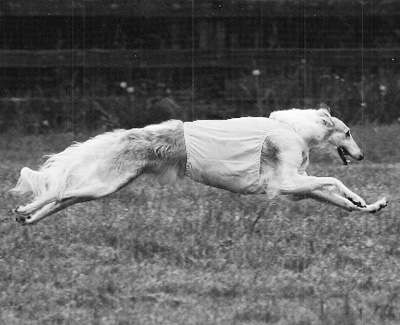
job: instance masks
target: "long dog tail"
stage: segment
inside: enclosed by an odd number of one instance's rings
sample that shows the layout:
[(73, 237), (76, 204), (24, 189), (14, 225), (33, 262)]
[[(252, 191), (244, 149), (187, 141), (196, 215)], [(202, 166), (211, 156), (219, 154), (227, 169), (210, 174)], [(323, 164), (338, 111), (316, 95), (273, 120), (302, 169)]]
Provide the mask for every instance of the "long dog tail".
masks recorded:
[(115, 151), (120, 149), (118, 145), (125, 133), (124, 129), (103, 134), (88, 140), (82, 143), (75, 143), (59, 153), (46, 156), (47, 159), (37, 172), (26, 167), (22, 168), (16, 187), (9, 191), (16, 194), (31, 194), (34, 199), (58, 199), (62, 198), (66, 190), (70, 190), (82, 187), (90, 183), (95, 170), (100, 167), (107, 166), (110, 171), (115, 170), (114, 161)]
[(41, 196), (44, 188), (46, 188), (46, 181), (41, 172), (34, 171), (27, 167), (23, 167), (20, 172), (20, 177), (17, 184), (14, 188), (10, 190), (10, 192), (21, 195), (26, 194), (31, 194), (35, 197)]
[(34, 199), (61, 198), (67, 188), (78, 187), (83, 183), (87, 182), (90, 172), (90, 166), (95, 165), (97, 160), (91, 157), (90, 152), (85, 152), (86, 147), (81, 144), (74, 144), (66, 149), (62, 152), (57, 154), (47, 156), (47, 160), (41, 167), (39, 171), (34, 171), (27, 167), (22, 168), (20, 172), (20, 177), (15, 187), (9, 191), (12, 193), (22, 195), (27, 195), (31, 194)]

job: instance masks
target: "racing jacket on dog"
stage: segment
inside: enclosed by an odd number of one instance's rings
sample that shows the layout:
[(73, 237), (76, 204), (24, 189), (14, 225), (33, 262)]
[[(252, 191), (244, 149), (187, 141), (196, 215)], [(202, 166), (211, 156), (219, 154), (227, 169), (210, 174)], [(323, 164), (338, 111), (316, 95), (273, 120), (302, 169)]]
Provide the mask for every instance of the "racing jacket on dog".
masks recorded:
[(258, 117), (247, 117), (225, 120), (203, 120), (184, 123), (184, 131), (187, 156), (186, 175), (196, 181), (208, 185), (231, 191), (237, 193), (248, 194), (265, 193), (265, 190), (260, 181), (260, 163), (262, 146), (266, 138), (271, 131), (282, 125), (280, 122), (266, 118)]

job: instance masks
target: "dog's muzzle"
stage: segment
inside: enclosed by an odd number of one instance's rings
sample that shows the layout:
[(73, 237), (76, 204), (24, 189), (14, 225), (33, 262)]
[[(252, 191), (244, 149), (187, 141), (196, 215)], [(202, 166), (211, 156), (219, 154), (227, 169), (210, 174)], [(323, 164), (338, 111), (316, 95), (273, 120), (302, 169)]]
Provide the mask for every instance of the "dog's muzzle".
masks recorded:
[(346, 156), (348, 156), (348, 155), (355, 159), (355, 160), (360, 161), (364, 159), (364, 155), (362, 154), (361, 154), (357, 157), (356, 158), (349, 154), (349, 153), (345, 147), (338, 147), (337, 150), (340, 157), (344, 165), (349, 165), (347, 164), (351, 161), (349, 160), (348, 160)]

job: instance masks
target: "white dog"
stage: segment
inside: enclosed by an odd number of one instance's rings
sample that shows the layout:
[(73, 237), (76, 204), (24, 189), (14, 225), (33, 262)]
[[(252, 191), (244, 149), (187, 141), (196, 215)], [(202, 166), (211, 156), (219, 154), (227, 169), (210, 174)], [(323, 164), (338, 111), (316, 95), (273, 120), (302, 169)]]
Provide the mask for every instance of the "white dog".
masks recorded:
[(348, 164), (347, 155), (356, 160), (363, 160), (363, 155), (351, 135), (348, 127), (340, 120), (331, 116), (329, 108), (322, 104), (320, 109), (301, 110), (297, 109), (273, 112), (269, 118), (250, 117), (233, 119), (222, 121), (207, 121), (183, 122), (174, 120), (138, 129), (119, 130), (99, 135), (85, 142), (74, 144), (58, 154), (51, 155), (38, 172), (26, 167), (22, 169), (18, 183), (12, 191), (21, 194), (29, 193), (33, 195), (33, 201), (26, 205), (17, 207), (13, 212), (17, 214), (16, 220), (25, 225), (34, 223), (71, 205), (104, 197), (117, 191), (133, 181), (141, 174), (153, 174), (171, 181), (187, 176), (201, 183), (243, 194), (265, 194), (270, 198), (279, 195), (287, 195), (294, 200), (311, 198), (349, 210), (375, 212), (385, 207), (388, 201), (384, 198), (368, 206), (361, 197), (351, 191), (335, 178), (307, 176), (306, 170), (309, 163), (309, 148), (319, 146), (325, 146), (335, 149), (344, 164)]

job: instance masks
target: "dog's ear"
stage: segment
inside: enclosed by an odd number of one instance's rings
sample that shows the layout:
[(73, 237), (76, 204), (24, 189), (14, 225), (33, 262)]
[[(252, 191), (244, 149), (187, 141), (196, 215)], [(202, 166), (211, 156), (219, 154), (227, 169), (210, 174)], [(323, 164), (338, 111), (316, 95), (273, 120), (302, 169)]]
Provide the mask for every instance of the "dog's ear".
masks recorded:
[(323, 109), (327, 111), (329, 114), (330, 116), (331, 112), (331, 108), (327, 105), (325, 103), (320, 103), (319, 108), (319, 109)]
[(319, 109), (317, 111), (318, 115), (320, 116), (321, 120), (325, 126), (326, 125), (328, 128), (332, 128), (334, 127), (334, 123), (330, 114), (330, 109), (327, 105), (323, 104), (321, 104)]

